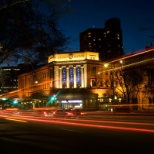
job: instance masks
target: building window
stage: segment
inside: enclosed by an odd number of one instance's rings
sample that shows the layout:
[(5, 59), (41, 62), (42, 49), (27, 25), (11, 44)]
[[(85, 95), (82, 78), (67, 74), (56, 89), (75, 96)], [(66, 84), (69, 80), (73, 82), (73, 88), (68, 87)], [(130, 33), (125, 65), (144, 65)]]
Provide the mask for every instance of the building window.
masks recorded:
[(106, 87), (109, 87), (109, 81), (107, 80), (105, 84)]
[(70, 87), (73, 87), (74, 85), (74, 68), (72, 66), (69, 70), (69, 75)]
[(62, 84), (64, 89), (66, 86), (66, 80), (67, 79), (66, 75), (67, 77), (66, 72), (66, 68), (62, 68)]
[(92, 67), (91, 71), (91, 75), (95, 76), (96, 74), (96, 67)]
[(77, 85), (81, 86), (81, 69), (82, 68), (78, 67), (76, 69), (76, 81)]
[(96, 86), (96, 80), (94, 79), (92, 79), (91, 82), (92, 87)]

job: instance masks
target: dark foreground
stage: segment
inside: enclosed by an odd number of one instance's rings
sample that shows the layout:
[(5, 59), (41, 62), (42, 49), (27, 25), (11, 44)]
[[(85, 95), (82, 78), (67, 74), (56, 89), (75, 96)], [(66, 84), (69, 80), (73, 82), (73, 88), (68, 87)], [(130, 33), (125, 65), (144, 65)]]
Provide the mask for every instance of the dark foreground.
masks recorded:
[[(153, 154), (154, 137), (154, 133), (146, 132), (142, 132), (123, 130), (110, 129), (106, 128), (92, 127), (94, 123), (90, 121), (92, 126), (78, 126), (75, 121), (71, 121), (72, 124), (70, 125), (69, 121), (65, 123), (61, 120), (62, 123), (57, 124), (56, 122), (57, 120), (51, 122), (41, 121), (29, 121), (25, 120), (21, 121), (12, 121), (12, 119), (6, 119), (0, 118), (0, 153), (3, 154), (19, 154), (17, 153), (24, 154), (49, 154), (47, 153), (54, 154), (66, 153), (69, 154), (85, 154), (102, 153), (109, 154), (113, 153), (126, 154)], [(107, 127), (110, 124), (100, 124)], [(151, 123), (150, 127), (153, 129), (153, 125)], [(84, 124), (87, 122), (83, 121), (82, 123)], [(112, 124), (113, 127), (116, 124)]]

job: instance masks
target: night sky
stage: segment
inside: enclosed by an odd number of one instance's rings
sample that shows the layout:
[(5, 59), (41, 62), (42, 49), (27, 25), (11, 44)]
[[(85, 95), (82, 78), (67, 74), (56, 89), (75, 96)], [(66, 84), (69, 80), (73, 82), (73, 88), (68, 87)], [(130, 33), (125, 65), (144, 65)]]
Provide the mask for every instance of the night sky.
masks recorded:
[(104, 28), (104, 25), (106, 21), (107, 20), (114, 17), (120, 19), (121, 23), (122, 32), (123, 38), (123, 43), (124, 51), (127, 55), (133, 52), (139, 52), (143, 50), (144, 50), (145, 46), (150, 46), (151, 41), (152, 42), (154, 46), (154, 38), (148, 36), (154, 36), (154, 1), (152, 0), (131, 0), (127, 1), (123, 0), (87, 0), (67, 0), (68, 2), (69, 7), (73, 10), (73, 12), (66, 15), (65, 17), (61, 18), (59, 25), (65, 35), (66, 36), (71, 38), (70, 42), (69, 42), (67, 51), (79, 51), (80, 49), (79, 38), (79, 33), (84, 31), (89, 28), (95, 27), (96, 28)]

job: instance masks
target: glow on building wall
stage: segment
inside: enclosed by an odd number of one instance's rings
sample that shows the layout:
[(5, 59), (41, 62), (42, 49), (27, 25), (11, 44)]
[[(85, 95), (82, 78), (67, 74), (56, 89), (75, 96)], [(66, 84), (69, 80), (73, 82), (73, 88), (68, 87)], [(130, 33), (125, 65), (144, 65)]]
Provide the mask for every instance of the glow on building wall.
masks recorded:
[(58, 62), (61, 61), (72, 61), (77, 60), (75, 61), (82, 60), (99, 60), (99, 53), (97, 52), (93, 52), (87, 51), (85, 52), (81, 52), (65, 53), (61, 53), (50, 55), (48, 58), (48, 63), (50, 63), (54, 61)]

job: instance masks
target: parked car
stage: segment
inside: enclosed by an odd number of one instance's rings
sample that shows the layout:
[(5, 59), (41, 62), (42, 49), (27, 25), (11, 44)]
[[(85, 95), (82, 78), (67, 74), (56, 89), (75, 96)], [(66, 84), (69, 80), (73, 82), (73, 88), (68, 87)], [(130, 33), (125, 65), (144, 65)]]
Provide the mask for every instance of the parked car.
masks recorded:
[(69, 109), (59, 109), (57, 110), (52, 113), (52, 117), (68, 117), (72, 118), (75, 117), (74, 113)]
[(33, 116), (38, 117), (52, 117), (52, 115), (54, 111), (52, 110), (37, 110), (33, 112)]
[(61, 109), (57, 110), (52, 113), (52, 117), (61, 117), (74, 118), (78, 116), (87, 114), (88, 113), (81, 111), (83, 110), (77, 109)]
[(71, 111), (74, 115), (78, 116), (88, 114), (80, 109), (72, 109)]

